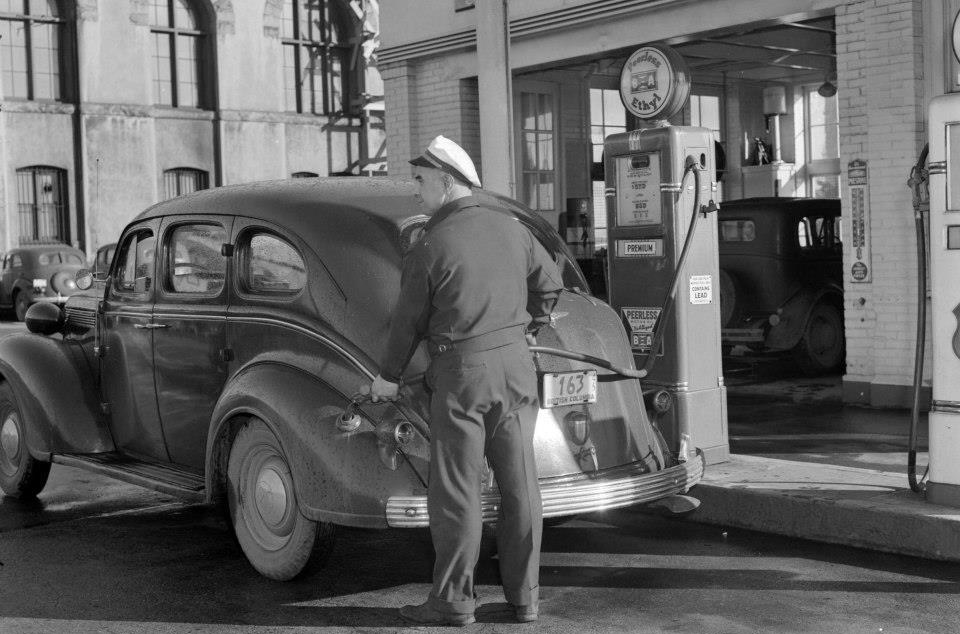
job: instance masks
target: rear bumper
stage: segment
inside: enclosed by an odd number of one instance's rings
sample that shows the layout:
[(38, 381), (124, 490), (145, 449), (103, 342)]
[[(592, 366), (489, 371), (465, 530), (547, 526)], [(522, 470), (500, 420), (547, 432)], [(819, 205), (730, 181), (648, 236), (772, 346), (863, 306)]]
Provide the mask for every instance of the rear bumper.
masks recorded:
[[(702, 479), (704, 468), (704, 455), (698, 450), (696, 455), (686, 462), (655, 472), (642, 472), (644, 465), (638, 462), (590, 474), (583, 474), (541, 480), (541, 493), (544, 517), (555, 517), (606, 510), (652, 502), (667, 496), (684, 493)], [(393, 496), (387, 499), (386, 516), (388, 526), (403, 528), (425, 527), (429, 525), (426, 496)], [(485, 522), (494, 521), (497, 517), (500, 501), (499, 492), (491, 492), (482, 495), (482, 515)]]

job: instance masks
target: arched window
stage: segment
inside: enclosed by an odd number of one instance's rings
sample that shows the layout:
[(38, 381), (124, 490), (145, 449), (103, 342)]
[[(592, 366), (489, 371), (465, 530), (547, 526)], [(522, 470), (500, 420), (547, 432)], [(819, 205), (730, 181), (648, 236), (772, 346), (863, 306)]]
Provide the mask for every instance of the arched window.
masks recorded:
[(66, 170), (48, 166), (30, 166), (17, 170), (18, 204), (20, 244), (53, 242), (70, 243), (67, 177)]
[(284, 0), (281, 30), (286, 111), (321, 115), (342, 114), (354, 109), (351, 103), (350, 60), (351, 47), (345, 34), (349, 18), (335, 0)]
[(164, 199), (168, 199), (209, 188), (209, 174), (205, 171), (193, 168), (182, 168), (175, 168), (164, 171)]
[(0, 57), (4, 97), (34, 100), (62, 100), (61, 55), (64, 22), (56, 0), (0, 0)]
[(205, 105), (203, 96), (205, 62), (206, 34), (203, 30), (203, 20), (189, 0), (150, 0), (151, 9), (150, 13), (154, 72), (153, 82), (155, 103), (174, 107), (199, 108)]

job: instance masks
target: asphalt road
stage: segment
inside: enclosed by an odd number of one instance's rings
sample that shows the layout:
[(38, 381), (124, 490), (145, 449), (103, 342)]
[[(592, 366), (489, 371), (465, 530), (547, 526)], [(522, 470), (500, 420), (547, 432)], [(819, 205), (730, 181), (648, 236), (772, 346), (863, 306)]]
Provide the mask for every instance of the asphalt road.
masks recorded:
[[(181, 505), (167, 497), (57, 465), (38, 504), (0, 501), (0, 631), (4, 634), (78, 632), (330, 632), (407, 630), (396, 610), (403, 604), (421, 600), (429, 589), (431, 551), (427, 531), (343, 529), (328, 566), (290, 583), (271, 582), (258, 576), (245, 561), (220, 513), (203, 507)], [(541, 571), (543, 601), (539, 625), (513, 624), (498, 587), (495, 561), (487, 560), (477, 568), (481, 606), (477, 623), (464, 631), (639, 632), (954, 632), (960, 607), (960, 566), (695, 524), (628, 510), (581, 517), (545, 533)]]

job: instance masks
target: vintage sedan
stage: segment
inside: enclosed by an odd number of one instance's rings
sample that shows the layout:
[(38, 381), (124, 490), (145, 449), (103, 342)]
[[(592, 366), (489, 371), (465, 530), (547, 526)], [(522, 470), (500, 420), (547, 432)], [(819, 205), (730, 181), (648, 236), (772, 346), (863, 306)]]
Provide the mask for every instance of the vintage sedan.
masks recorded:
[[(428, 399), (422, 376), (430, 360), (422, 347), (411, 362), (398, 403), (372, 403), (357, 390), (375, 376), (398, 292), (402, 254), (422, 223), (412, 184), (383, 179), (304, 179), (226, 187), (169, 200), (147, 209), (123, 230), (106, 282), (69, 301), (62, 312), (50, 306), (32, 308), (26, 333), (0, 339), (0, 487), (9, 495), (34, 496), (42, 489), (50, 463), (74, 465), (194, 500), (226, 504), (238, 539), (251, 564), (267, 578), (290, 579), (330, 551), (334, 525), (366, 527), (426, 527), (430, 427)], [(534, 213), (511, 200), (482, 191), (477, 194), (487, 204), (523, 223), (561, 264), (566, 286), (549, 325), (540, 331), (536, 360), (544, 390), (534, 439), (546, 518), (552, 518), (637, 504), (676, 500), (701, 478), (703, 456), (672, 453), (648, 418), (625, 332), (616, 313), (586, 292), (584, 279), (558, 235)], [(486, 521), (495, 522), (500, 502), (495, 473), (486, 473), (482, 510)]]
[(43, 302), (64, 304), (69, 297), (78, 291), (75, 282), (76, 273), (83, 267), (85, 256), (83, 252), (65, 244), (51, 243), (25, 246), (12, 249), (0, 258), (0, 309), (12, 309), (17, 319), (23, 321), (29, 307), (36, 302)]
[(808, 374), (814, 375), (835, 370), (842, 364), (844, 353), (841, 221), (840, 201), (835, 199), (789, 198), (753, 198), (724, 202), (718, 215), (722, 344), (725, 353), (739, 343), (757, 351), (790, 352), (798, 367)]

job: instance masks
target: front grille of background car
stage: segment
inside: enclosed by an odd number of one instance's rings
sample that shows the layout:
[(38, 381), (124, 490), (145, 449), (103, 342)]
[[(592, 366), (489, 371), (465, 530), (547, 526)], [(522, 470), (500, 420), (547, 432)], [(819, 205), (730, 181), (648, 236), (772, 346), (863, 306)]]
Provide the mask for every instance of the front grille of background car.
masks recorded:
[(69, 307), (65, 310), (66, 316), (66, 321), (68, 325), (83, 328), (91, 328), (95, 326), (96, 320), (96, 312), (92, 310)]

